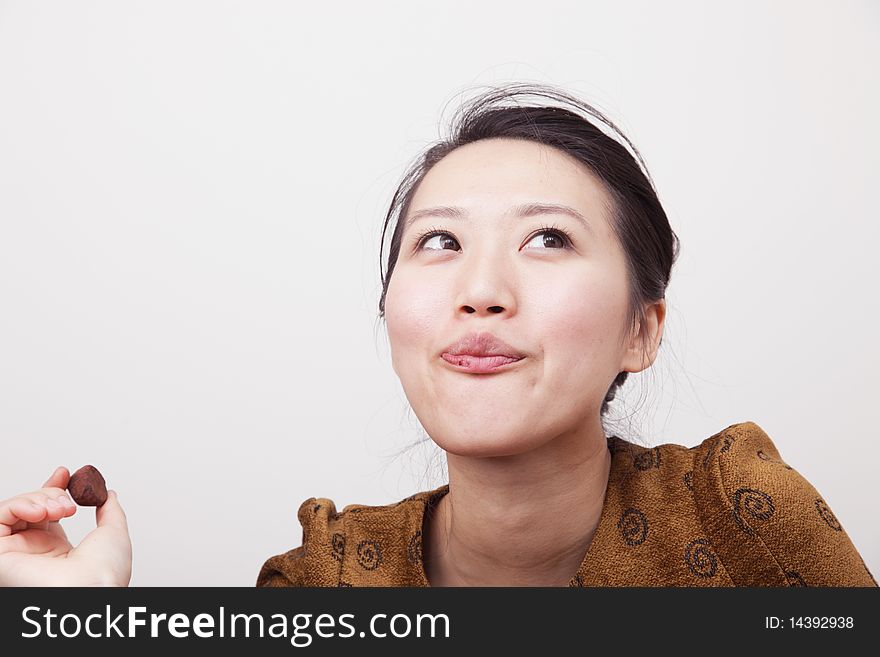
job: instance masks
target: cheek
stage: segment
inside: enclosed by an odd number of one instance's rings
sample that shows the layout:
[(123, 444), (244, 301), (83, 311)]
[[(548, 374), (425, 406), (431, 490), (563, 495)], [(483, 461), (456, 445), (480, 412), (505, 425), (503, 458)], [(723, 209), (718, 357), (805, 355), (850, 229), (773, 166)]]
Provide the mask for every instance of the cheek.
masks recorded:
[(426, 347), (432, 345), (432, 340), (437, 338), (439, 319), (443, 303), (437, 296), (435, 287), (423, 284), (409, 275), (398, 276), (396, 271), (390, 280), (386, 295), (385, 306), (386, 322), (393, 359), (404, 358), (409, 353), (416, 351), (423, 353)]
[(626, 289), (620, 285), (617, 279), (594, 271), (575, 276), (560, 277), (555, 281), (533, 289), (534, 298), (531, 303), (537, 312), (538, 341), (544, 345), (548, 358), (573, 359), (595, 370), (596, 365), (616, 356), (615, 348), (619, 340), (626, 302)]

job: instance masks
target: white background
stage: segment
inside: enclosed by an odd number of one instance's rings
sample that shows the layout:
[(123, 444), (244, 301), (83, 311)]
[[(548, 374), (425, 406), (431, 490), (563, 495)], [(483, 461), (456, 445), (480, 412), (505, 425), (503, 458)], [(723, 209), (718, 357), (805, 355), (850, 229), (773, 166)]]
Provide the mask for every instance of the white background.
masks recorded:
[[(98, 465), (128, 513), (134, 548), (133, 585), (252, 585), (265, 558), (301, 544), (297, 507), (308, 496), (329, 497), (338, 504), (386, 504), (445, 482), (441, 454), (431, 442), (398, 454), (423, 435), (392, 369), (384, 326), (378, 320), (380, 231), (387, 202), (406, 164), (430, 141), (463, 92), (485, 84), (516, 80), (559, 84), (609, 113), (642, 151), (683, 249), (667, 295), (670, 308), (660, 359), (647, 376), (632, 376), (619, 395), (636, 416), (618, 425), (620, 436), (645, 444), (675, 443), (690, 446), (735, 422), (754, 420), (771, 436), (784, 459), (819, 489), (874, 573), (880, 573), (880, 531), (876, 522), (878, 449), (877, 175), (880, 170), (880, 2), (510, 2), (248, 2), (0, 2), (0, 499), (37, 488), (56, 466)], [(95, 524), (92, 509), (63, 521), (75, 543)]]

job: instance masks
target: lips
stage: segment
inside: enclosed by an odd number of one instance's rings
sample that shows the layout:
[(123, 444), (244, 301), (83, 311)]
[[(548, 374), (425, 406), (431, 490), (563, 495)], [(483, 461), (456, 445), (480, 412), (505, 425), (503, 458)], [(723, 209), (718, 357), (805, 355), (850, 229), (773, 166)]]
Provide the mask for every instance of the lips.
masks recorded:
[(505, 356), (488, 356), (456, 355), (445, 353), (441, 356), (445, 361), (465, 371), (473, 373), (488, 373), (497, 370), (502, 367), (523, 359), (519, 358), (513, 358)]
[(489, 332), (471, 332), (466, 334), (442, 351), (441, 358), (458, 369), (474, 373), (486, 373), (495, 371), (523, 359), (526, 355)]

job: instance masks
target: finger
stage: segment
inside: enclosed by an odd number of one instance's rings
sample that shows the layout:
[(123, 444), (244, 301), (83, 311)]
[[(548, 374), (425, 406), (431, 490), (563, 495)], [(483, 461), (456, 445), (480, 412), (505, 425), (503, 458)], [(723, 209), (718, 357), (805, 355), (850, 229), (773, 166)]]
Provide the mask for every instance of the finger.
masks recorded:
[(62, 526), (59, 522), (48, 522), (47, 532), (69, 543), (67, 535)]
[(50, 525), (58, 525), (58, 521), (63, 518), (71, 516), (76, 513), (77, 507), (73, 500), (65, 493), (54, 499), (47, 497), (46, 502), (47, 514), (42, 522), (30, 526), (33, 528), (47, 529)]
[(20, 534), (14, 534), (8, 536), (0, 537), (0, 554), (4, 554), (10, 552), (23, 552), (27, 553), (29, 549), (29, 545), (25, 537)]
[(76, 511), (76, 505), (65, 494), (53, 499), (41, 493), (31, 493), (14, 498), (0, 505), (0, 536), (5, 536), (22, 529), (22, 521), (31, 527), (45, 529), (49, 523), (73, 515)]
[(66, 489), (62, 487), (44, 487), (37, 492), (54, 499), (62, 495), (69, 497), (68, 493)]
[(46, 532), (34, 530), (27, 531), (0, 538), (0, 554), (12, 552), (57, 556), (69, 552), (70, 546), (66, 538), (59, 540), (59, 537), (53, 536)]
[(45, 502), (47, 512), (46, 516), (42, 521), (35, 523), (29, 523), (27, 528), (48, 530), (53, 527), (60, 528), (59, 521), (63, 518), (72, 516), (76, 513), (77, 507), (75, 503), (66, 495), (62, 495), (54, 500), (47, 498)]
[(64, 489), (54, 488), (44, 488), (39, 491), (24, 494), (16, 497), (25, 498), (34, 503), (54, 508), (58, 504), (75, 507), (76, 506), (70, 496)]
[(44, 504), (49, 499), (56, 499), (63, 496), (70, 500), (70, 496), (65, 489), (54, 487), (48, 487), (34, 491), (20, 494), (1, 503), (0, 504), (6, 504), (15, 499), (23, 498), (38, 504)]
[[(4, 501), (0, 502), (0, 525), (12, 525), (20, 519), (28, 520), (28, 518), (20, 518), (14, 515), (10, 509), (11, 505), (16, 502), (23, 500), (41, 507), (50, 508), (55, 505), (49, 505), (47, 501), (49, 498), (56, 499), (61, 496), (65, 497), (73, 504), (65, 490), (57, 487), (50, 487), (36, 491), (19, 495)], [(69, 506), (67, 503), (62, 500), (64, 506)]]
[(35, 523), (29, 523), (23, 520), (20, 520), (10, 527), (0, 525), (0, 538), (11, 534), (12, 535), (27, 530), (42, 530), (65, 541), (68, 541), (66, 534), (59, 521), (48, 521), (46, 520)]
[(4, 535), (8, 534), (11, 527), (22, 520), (29, 522), (39, 522), (43, 520), (47, 513), (47, 509), (45, 505), (32, 500), (24, 496), (20, 496), (0, 504), (0, 533), (5, 531)]
[(108, 496), (106, 502), (101, 506), (96, 508), (96, 522), (98, 527), (111, 527), (123, 530), (128, 533), (127, 517), (119, 503), (117, 495), (115, 490), (108, 490)]
[(56, 487), (60, 489), (65, 489), (69, 482), (70, 474), (67, 468), (63, 466), (58, 466), (53, 473), (42, 486), (43, 488), (52, 487)]
[(31, 503), (35, 503), (47, 509), (47, 514), (44, 521), (57, 521), (64, 517), (72, 516), (76, 509), (76, 505), (66, 492), (56, 493), (60, 489), (51, 488), (43, 489), (43, 491), (53, 491), (48, 494), (36, 493), (25, 496)]

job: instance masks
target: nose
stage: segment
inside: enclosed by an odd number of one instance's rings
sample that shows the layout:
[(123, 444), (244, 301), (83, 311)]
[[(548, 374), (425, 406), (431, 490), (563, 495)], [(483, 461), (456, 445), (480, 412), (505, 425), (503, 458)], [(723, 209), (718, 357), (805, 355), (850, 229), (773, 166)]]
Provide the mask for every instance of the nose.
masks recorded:
[(515, 297), (510, 271), (500, 258), (493, 258), (486, 254), (475, 254), (470, 262), (464, 265), (459, 272), (459, 291), (457, 307), (461, 313), (472, 314), (477, 313), (486, 315), (503, 313), (512, 314), (515, 310)]
[[(492, 313), (500, 313), (504, 312), (504, 306), (493, 305), (495, 306), (489, 306), (486, 310), (487, 314)], [(479, 312), (477, 308), (469, 305), (464, 305), (462, 309), (466, 312), (470, 314), (477, 312)]]

